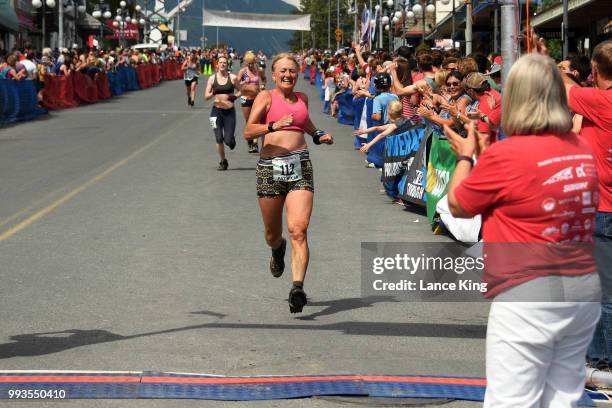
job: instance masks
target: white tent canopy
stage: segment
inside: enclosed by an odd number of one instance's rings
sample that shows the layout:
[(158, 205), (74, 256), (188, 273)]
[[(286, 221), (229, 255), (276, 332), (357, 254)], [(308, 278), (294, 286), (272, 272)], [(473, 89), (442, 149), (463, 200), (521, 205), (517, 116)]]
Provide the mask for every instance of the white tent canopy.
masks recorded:
[(290, 15), (270, 14), (229, 12), (207, 9), (203, 11), (203, 26), (231, 27), (287, 30), (298, 31), (310, 31), (310, 15)]

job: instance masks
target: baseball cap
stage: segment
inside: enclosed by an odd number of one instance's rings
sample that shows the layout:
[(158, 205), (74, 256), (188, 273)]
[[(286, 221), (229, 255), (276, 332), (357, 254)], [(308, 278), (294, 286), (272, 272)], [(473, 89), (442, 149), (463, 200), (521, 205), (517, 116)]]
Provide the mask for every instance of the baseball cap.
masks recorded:
[(464, 89), (468, 89), (485, 90), (488, 81), (484, 74), (477, 72), (472, 72), (465, 77), (463, 81), (463, 85)]

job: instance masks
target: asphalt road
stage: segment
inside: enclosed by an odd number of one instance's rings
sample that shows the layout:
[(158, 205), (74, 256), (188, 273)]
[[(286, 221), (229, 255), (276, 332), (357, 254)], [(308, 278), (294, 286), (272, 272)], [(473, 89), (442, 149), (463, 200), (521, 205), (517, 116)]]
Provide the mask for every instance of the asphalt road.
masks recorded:
[[(379, 171), (363, 167), (363, 157), (353, 149), (351, 129), (320, 113), (321, 106), (313, 87), (301, 81), (298, 88), (310, 94), (312, 121), (335, 136), (334, 146), (311, 146), (316, 188), (315, 206), (309, 231), (311, 260), (305, 287), (310, 302), (301, 315), (290, 315), (286, 300), (291, 281), (289, 271), (280, 279), (272, 278), (267, 268), (269, 258), (256, 199), (254, 171), (256, 160), (241, 137), (244, 122), (238, 111), (238, 147), (228, 154), (229, 172), (218, 172), (213, 133), (208, 122), (210, 104), (203, 102), (201, 81), (196, 108), (187, 107), (183, 81), (175, 81), (98, 104), (51, 113), (47, 118), (0, 129), (0, 326), (0, 367), (4, 370), (145, 370), (208, 373), (223, 375), (400, 374), (483, 376), (487, 304), (407, 303), (388, 297), (361, 297), (360, 244), (364, 241), (393, 242), (430, 242), (448, 239), (432, 235), (425, 216), (390, 203), (380, 192)], [(90, 401), (54, 402), (48, 406), (129, 407), (186, 406), (331, 407), (348, 405), (328, 398), (254, 403), (174, 401)], [(473, 403), (452, 402), (447, 407), (479, 406)], [(22, 403), (20, 407), (45, 405), (41, 403)]]

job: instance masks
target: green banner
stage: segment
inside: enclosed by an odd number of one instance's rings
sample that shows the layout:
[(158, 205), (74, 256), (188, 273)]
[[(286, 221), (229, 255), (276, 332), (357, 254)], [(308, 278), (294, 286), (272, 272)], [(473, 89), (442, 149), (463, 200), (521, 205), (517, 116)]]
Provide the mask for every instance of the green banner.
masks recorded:
[(431, 136), (432, 140), (428, 161), (426, 180), (426, 199), (427, 215), (431, 224), (434, 224), (436, 217), (436, 206), (438, 202), (447, 192), (449, 183), (454, 171), (456, 163), (456, 155), (452, 150), (447, 139), (443, 137), (435, 130)]

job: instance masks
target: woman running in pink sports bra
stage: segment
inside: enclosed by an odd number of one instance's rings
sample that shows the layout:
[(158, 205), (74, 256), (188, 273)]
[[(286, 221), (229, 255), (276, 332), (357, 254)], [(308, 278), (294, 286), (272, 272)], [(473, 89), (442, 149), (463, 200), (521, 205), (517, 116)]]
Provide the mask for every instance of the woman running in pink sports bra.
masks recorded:
[[(266, 85), (266, 80), (264, 70), (258, 67), (255, 54), (251, 51), (247, 51), (244, 57), (245, 66), (239, 71), (237, 76), (240, 80), (241, 102), (242, 111), (246, 122), (248, 121), (254, 100), (261, 90), (265, 89)], [(249, 148), (248, 149), (249, 153), (259, 153), (257, 141), (249, 140), (248, 143)]]
[(333, 137), (315, 127), (308, 114), (308, 100), (305, 94), (294, 91), (299, 71), (297, 62), (291, 54), (278, 54), (272, 62), (272, 72), (275, 88), (269, 91), (262, 91), (255, 99), (250, 116), (243, 133), (247, 140), (263, 139), (260, 157), (256, 171), (258, 200), (262, 214), (265, 231), (265, 238), (272, 251), (270, 262), (270, 271), (274, 277), (280, 277), (283, 273), (285, 265), (284, 258), (286, 246), (286, 241), (282, 236), (283, 225), (282, 221), (283, 207), (286, 207), (286, 218), (292, 250), (291, 266), (293, 285), (289, 293), (289, 305), (291, 313), (300, 313), (308, 301), (303, 288), (303, 284), (309, 259), (309, 251), (307, 239), (307, 231), (312, 210), (314, 193), (313, 170), (304, 133), (312, 135), (315, 144), (333, 144)]

